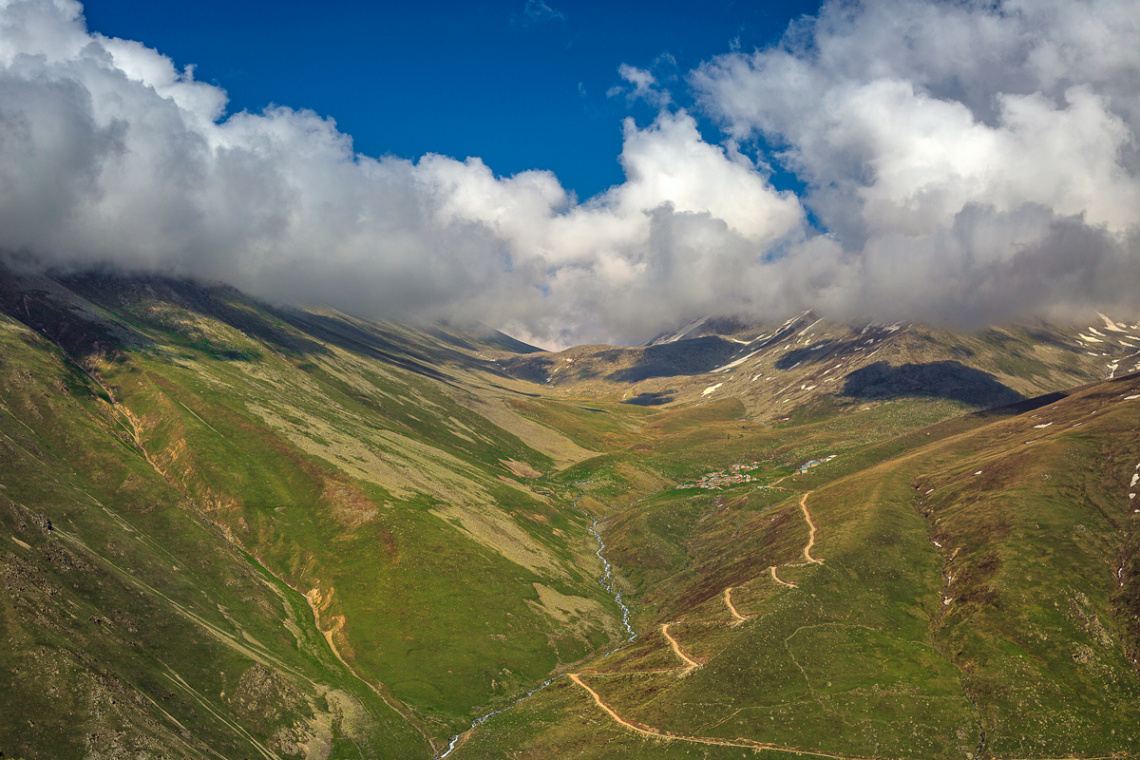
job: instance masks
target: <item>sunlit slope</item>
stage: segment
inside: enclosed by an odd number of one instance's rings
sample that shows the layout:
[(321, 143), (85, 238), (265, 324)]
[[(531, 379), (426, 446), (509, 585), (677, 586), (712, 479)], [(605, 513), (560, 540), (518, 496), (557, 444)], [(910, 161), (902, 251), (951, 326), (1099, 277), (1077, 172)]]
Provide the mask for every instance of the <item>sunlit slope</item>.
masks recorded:
[[(1139, 457), (1133, 379), (1028, 402), (1023, 398), (1126, 368), (1132, 328), (1011, 328), (964, 336), (904, 325), (853, 330), (801, 317), (768, 334), (678, 340), (666, 352), (588, 347), (550, 356), (493, 332), (368, 322), (331, 311), (275, 309), (228, 289), (159, 278), (0, 278), (4, 323), (1, 374), (3, 618), (12, 643), (0, 647), (14, 689), (0, 730), (5, 756), (68, 757), (132, 746), (180, 756), (429, 757), (479, 715), (508, 705), (553, 674), (554, 684), (467, 735), (453, 756), (720, 757), (793, 750), (842, 757), (1094, 757), (1134, 747), (1136, 628), (1129, 484)], [(601, 658), (624, 638), (618, 606), (600, 585), (593, 516), (640, 636), (630, 645)], [(520, 370), (557, 358), (562, 369), (528, 380)], [(969, 413), (1005, 400), (1022, 404), (985, 414)]]
[(339, 662), (318, 630), (305, 599), (259, 567), (201, 517), (199, 510), (147, 463), (125, 438), (107, 434), (114, 421), (97, 397), (101, 390), (48, 343), (7, 318), (0, 318), (0, 593), (0, 617), (4, 632), (0, 655), (0, 747), (7, 758), (67, 758), (116, 756), (243, 757), (351, 756), (352, 747), (371, 757), (403, 758), (427, 755), (427, 740)]
[[(114, 461), (77, 470), (77, 483), (102, 482), (101, 503), (128, 522), (157, 508), (146, 487), (161, 488), (167, 505), (214, 533), (222, 548), (240, 547), (309, 600), (336, 655), (438, 742), (493, 705), (510, 700), (563, 664), (575, 662), (617, 636), (616, 607), (595, 582), (599, 565), (583, 516), (533, 479), (592, 453), (545, 426), (517, 416), (503, 400), (518, 382), (498, 375), (491, 360), (501, 345), (440, 330), (434, 335), (323, 313), (273, 312), (231, 290), (163, 281), (79, 280), (31, 291), (25, 320), (70, 351), (66, 356), (13, 325), (12, 335), (38, 357), (49, 353), (71, 385), (48, 382), (32, 361), (12, 355), (8, 366), (40, 383), (50, 403), (75, 407), (74, 418), (20, 412), (13, 403), (14, 423), (38, 440), (48, 424), (73, 445), (60, 447), (57, 462), (84, 462), (98, 443)], [(24, 487), (4, 478), (7, 496), (25, 504)], [(162, 525), (141, 531), (161, 544), (170, 538)], [(82, 437), (72, 428), (81, 421), (89, 429)], [(169, 575), (179, 576), (182, 564), (172, 563)]]
[[(616, 653), (588, 663), (541, 694), (473, 734), (457, 756), (728, 758), (747, 752), (866, 758), (959, 757), (1027, 758), (1140, 756), (1140, 623), (1136, 581), (1137, 467), (1140, 462), (1140, 382), (1136, 375), (1083, 388), (1029, 412), (962, 417), (862, 448), (800, 474), (783, 476), (770, 466), (757, 468), (759, 481), (714, 491), (667, 490), (612, 514), (606, 534), (614, 561), (639, 593), (638, 640)], [(737, 462), (756, 449), (755, 441), (733, 453)]]

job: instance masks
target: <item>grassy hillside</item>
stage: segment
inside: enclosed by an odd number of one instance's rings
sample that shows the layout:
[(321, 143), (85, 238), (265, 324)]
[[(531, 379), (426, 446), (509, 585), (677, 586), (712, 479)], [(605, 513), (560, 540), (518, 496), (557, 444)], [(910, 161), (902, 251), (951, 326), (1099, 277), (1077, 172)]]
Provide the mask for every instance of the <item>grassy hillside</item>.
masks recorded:
[[(803, 316), (766, 331), (703, 335), (634, 350), (586, 346), (550, 355), (487, 330), (376, 324), (331, 311), (271, 308), (231, 289), (162, 278), (21, 278), (6, 272), (0, 282), (0, 648), (0, 745), (4, 757), (432, 758), (464, 731), (451, 757), (732, 757), (797, 752), (832, 757), (1136, 757), (1140, 638), (1133, 476), (1140, 461), (1140, 384), (1134, 375), (1032, 399), (1131, 368), (1129, 328), (1010, 327), (967, 336), (911, 325), (849, 328)], [(629, 643), (590, 525), (594, 520), (638, 636)], [(505, 709), (470, 732), (471, 720)]]
[[(1140, 378), (1133, 376), (1084, 388), (1032, 411), (973, 415), (842, 451), (855, 437), (834, 425), (805, 425), (799, 440), (842, 452), (836, 459), (790, 476), (777, 457), (756, 469), (757, 481), (711, 491), (667, 489), (613, 513), (607, 533), (613, 559), (637, 593), (639, 639), (616, 653), (591, 662), (470, 738), (456, 757), (471, 757), (739, 757), (742, 749), (836, 757), (1136, 757), (1140, 752), (1140, 680), (1136, 679), (1140, 625), (1135, 589), (1137, 508), (1132, 477), (1140, 460)], [(766, 453), (757, 439), (735, 450), (736, 461)]]
[[(523, 692), (562, 663), (574, 662), (617, 636), (616, 605), (594, 581), (599, 565), (582, 516), (533, 482), (557, 462), (590, 454), (550, 429), (518, 420), (531, 445), (475, 409), (509, 421), (511, 408), (485, 391), (494, 382), (515, 383), (486, 371), (473, 380), (473, 367), (494, 367), (478, 353), (498, 348), (472, 343), (465, 350), (423, 334), (321, 315), (278, 314), (233, 292), (165, 281), (79, 280), (49, 291), (27, 288), (26, 324), (4, 321), (4, 428), (10, 460), (2, 483), (14, 516), (28, 509), (57, 526), (49, 536), (115, 577), (138, 576), (122, 562), (142, 562), (146, 555), (122, 544), (135, 535), (169, 553), (141, 593), (174, 584), (209, 611), (195, 614), (241, 640), (246, 634), (290, 645), (300, 617), (323, 654), (321, 664), (352, 680), (377, 712), (407, 736), (382, 743), (391, 757), (423, 756), (478, 714)], [(203, 656), (195, 673), (179, 676), (239, 737), (251, 732), (248, 723), (226, 699), (239, 666)], [(39, 626), (32, 611), (16, 605), (8, 619), (22, 630)], [(144, 708), (126, 733), (150, 731), (142, 723), (185, 718), (156, 718)], [(183, 634), (232, 651), (184, 620)], [(35, 541), (14, 545), (15, 577), (21, 577), (20, 553), (37, 551)], [(76, 737), (58, 739), (79, 755), (85, 728), (76, 723)], [(85, 604), (129, 611), (137, 604), (86, 600)], [(95, 679), (94, 668), (81, 665), (66, 679)], [(261, 600), (236, 579), (258, 579)], [(15, 649), (21, 658), (37, 646), (34, 637)], [(299, 753), (261, 743), (267, 751), (283, 756)], [(322, 328), (304, 332), (296, 326), (319, 319)], [(59, 721), (70, 721), (71, 709), (60, 706)], [(156, 694), (135, 683), (149, 704)]]

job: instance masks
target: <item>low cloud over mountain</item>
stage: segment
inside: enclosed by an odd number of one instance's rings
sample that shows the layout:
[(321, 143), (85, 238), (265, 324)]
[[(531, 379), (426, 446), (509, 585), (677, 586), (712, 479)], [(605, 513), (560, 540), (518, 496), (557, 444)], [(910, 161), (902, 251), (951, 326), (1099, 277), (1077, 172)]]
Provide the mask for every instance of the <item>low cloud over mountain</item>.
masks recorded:
[[(333, 305), (372, 316), (449, 316), (494, 322), (543, 343), (595, 340), (639, 341), (675, 322), (719, 312), (773, 317), (810, 306), (837, 317), (937, 319), (969, 324), (1050, 311), (1102, 307), (1135, 310), (1140, 279), (1140, 6), (1135, 2), (931, 3), (891, 1), (825, 5), (818, 18), (795, 22), (778, 48), (729, 54), (707, 62), (687, 77), (702, 109), (722, 126), (723, 145), (705, 141), (693, 116), (660, 97), (663, 110), (648, 127), (624, 123), (623, 183), (589, 200), (573, 198), (550, 171), (499, 177), (479, 159), (426, 155), (417, 160), (359, 155), (331, 119), (284, 107), (225, 115), (226, 95), (142, 44), (88, 32), (79, 4), (65, 0), (0, 0), (0, 247), (12, 258), (66, 267), (99, 264), (224, 280), (268, 298)], [(796, 175), (805, 188), (801, 196), (772, 187), (770, 164)]]

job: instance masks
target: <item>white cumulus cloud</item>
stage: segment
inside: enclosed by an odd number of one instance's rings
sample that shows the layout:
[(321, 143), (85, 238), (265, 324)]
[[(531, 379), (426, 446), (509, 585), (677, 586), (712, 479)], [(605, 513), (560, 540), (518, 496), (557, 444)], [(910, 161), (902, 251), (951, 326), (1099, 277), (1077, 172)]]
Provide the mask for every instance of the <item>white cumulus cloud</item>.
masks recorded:
[[(624, 66), (621, 75), (661, 109), (649, 126), (624, 123), (623, 182), (590, 199), (578, 200), (547, 170), (500, 177), (479, 159), (367, 157), (327, 117), (285, 107), (226, 115), (226, 94), (142, 43), (89, 33), (79, 4), (68, 0), (0, 0), (0, 255), (60, 268), (110, 264), (127, 269), (223, 280), (263, 297), (295, 303), (324, 303), (368, 316), (472, 318), (511, 328), (550, 343), (595, 340), (639, 341), (677, 322), (723, 312), (772, 318), (809, 307), (842, 317), (925, 318), (975, 323), (1055, 310), (1136, 307), (1140, 209), (1140, 43), (1136, 0), (989, 3), (886, 0), (825, 5), (818, 19), (796, 21), (779, 47), (730, 53), (703, 64), (687, 77), (702, 110), (723, 126), (723, 145), (709, 142), (648, 71)], [(795, 174), (805, 185), (802, 197), (772, 187), (770, 165)]]
[(861, 3), (826, 3), (818, 18), (798, 22), (779, 46), (750, 53), (734, 52), (709, 61), (689, 75), (703, 105), (737, 141), (759, 140), (776, 151), (778, 161), (809, 185), (803, 200), (846, 252), (845, 290), (820, 300), (851, 312), (974, 321), (1108, 304), (1134, 310), (1138, 297), (1101, 274), (1110, 271), (1136, 282), (1140, 276), (1137, 225), (1140, 221), (1140, 4), (1132, 0), (1042, 0), (989, 3), (873, 0)]

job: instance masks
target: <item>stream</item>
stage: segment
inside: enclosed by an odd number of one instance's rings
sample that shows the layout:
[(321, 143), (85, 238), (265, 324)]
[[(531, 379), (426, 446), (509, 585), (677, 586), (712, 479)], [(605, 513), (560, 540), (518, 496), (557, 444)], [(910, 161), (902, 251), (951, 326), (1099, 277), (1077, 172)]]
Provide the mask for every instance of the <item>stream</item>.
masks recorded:
[(599, 583), (606, 591), (614, 596), (615, 601), (622, 612), (622, 622), (627, 634), (627, 640), (613, 649), (610, 653), (632, 642), (637, 635), (630, 625), (631, 611), (623, 601), (621, 591), (615, 587), (611, 565), (603, 555), (606, 546), (600, 533), (596, 527), (599, 519), (593, 517), (578, 505), (585, 494), (579, 489), (579, 495), (572, 506), (589, 519), (593, 520), (588, 528), (589, 532), (594, 536), (599, 546), (595, 554), (603, 564), (605, 572), (603, 578), (599, 579)]
[[(606, 653), (608, 655), (631, 643), (637, 635), (630, 625), (631, 611), (623, 601), (621, 591), (616, 588), (611, 565), (603, 555), (606, 546), (602, 537), (596, 526), (599, 520), (578, 506), (585, 493), (578, 488), (578, 496), (573, 503), (573, 507), (593, 522), (587, 528), (599, 544), (595, 555), (602, 561), (605, 572), (603, 576), (598, 582), (605, 590), (613, 596), (622, 613), (622, 622), (627, 634), (627, 640), (620, 643)], [(443, 760), (453, 752), (462, 737), (488, 720), (509, 710), (530, 697), (546, 688), (562, 676), (558, 675), (548, 679), (504, 707), (491, 711), (473, 720), (469, 728), (465, 731), (455, 735), (451, 738), (447, 747), (443, 752), (435, 756), (432, 760)]]

